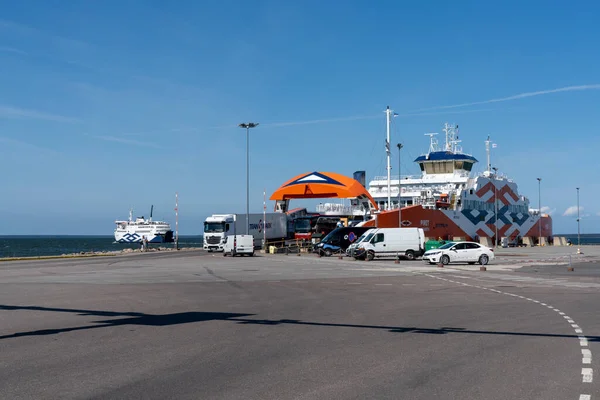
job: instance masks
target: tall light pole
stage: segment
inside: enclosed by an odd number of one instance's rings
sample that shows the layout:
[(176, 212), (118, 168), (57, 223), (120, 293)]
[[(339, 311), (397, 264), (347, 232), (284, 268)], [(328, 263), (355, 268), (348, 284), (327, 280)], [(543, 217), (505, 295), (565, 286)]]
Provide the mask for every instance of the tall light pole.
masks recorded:
[(539, 230), (538, 245), (541, 246), (542, 244), (541, 238), (542, 236), (542, 221), (541, 200), (541, 178), (537, 178), (538, 182), (538, 198), (539, 218)]
[(247, 133), (246, 138), (246, 170), (247, 174), (246, 184), (247, 188), (246, 199), (246, 234), (249, 235), (249, 129), (257, 127), (259, 123), (248, 122), (250, 123), (240, 123), (239, 126), (241, 128), (245, 128)]
[(401, 210), (402, 206), (401, 197), (401, 150), (403, 147), (403, 145), (399, 143), (397, 144), (398, 152), (398, 182), (398, 202), (399, 228), (403, 227), (402, 226)]
[(495, 181), (496, 180), (497, 172), (497, 168), (493, 166), (492, 170), (494, 171), (494, 180), (493, 184), (494, 188), (494, 218), (495, 232), (495, 236), (494, 247), (497, 247), (498, 243), (498, 226), (497, 221), (498, 217), (497, 202), (497, 189)]
[(580, 220), (579, 201), (579, 187), (577, 187), (577, 217), (578, 237), (578, 245), (577, 254), (581, 254), (580, 245)]

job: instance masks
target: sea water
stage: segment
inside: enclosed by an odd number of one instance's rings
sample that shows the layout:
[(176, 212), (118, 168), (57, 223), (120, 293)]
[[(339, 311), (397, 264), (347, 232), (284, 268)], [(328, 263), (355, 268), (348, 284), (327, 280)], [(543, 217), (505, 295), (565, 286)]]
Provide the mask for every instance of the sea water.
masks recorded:
[[(0, 258), (11, 257), (24, 257), (49, 256), (85, 252), (118, 251), (129, 248), (138, 249), (142, 246), (138, 243), (125, 244), (119, 243), (115, 243), (114, 236), (0, 236)], [(179, 248), (202, 247), (202, 236), (179, 236)], [(150, 247), (160, 247), (173, 248), (175, 244), (173, 243), (149, 244)]]

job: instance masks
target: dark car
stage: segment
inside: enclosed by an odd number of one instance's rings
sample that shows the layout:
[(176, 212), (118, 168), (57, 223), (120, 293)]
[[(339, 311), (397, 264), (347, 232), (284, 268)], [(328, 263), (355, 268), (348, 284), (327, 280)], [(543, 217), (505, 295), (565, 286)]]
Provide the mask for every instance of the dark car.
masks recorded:
[(362, 234), (370, 229), (374, 229), (371, 227), (344, 227), (338, 228), (332, 231), (319, 242), (315, 247), (315, 251), (322, 255), (330, 256), (335, 253), (343, 254), (348, 247), (359, 238)]

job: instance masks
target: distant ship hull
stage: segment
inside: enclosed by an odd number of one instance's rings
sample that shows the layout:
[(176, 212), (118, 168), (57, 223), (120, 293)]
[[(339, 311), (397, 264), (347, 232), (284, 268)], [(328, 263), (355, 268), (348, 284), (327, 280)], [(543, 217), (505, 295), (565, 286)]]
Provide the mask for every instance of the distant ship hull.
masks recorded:
[(147, 232), (132, 230), (125, 231), (127, 230), (119, 231), (118, 229), (115, 233), (115, 241), (119, 243), (141, 243), (145, 235), (149, 243), (170, 243), (174, 242), (173, 231), (169, 230), (164, 232), (156, 233)]

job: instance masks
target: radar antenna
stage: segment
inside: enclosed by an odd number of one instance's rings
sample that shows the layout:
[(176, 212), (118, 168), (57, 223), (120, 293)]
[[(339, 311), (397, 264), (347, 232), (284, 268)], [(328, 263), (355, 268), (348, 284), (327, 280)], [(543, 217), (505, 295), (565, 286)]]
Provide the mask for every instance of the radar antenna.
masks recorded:
[(430, 153), (433, 152), (439, 151), (437, 138), (436, 140), (435, 136), (439, 134), (437, 133), (426, 133), (425, 136), (429, 136), (430, 138), (430, 144), (429, 151)]

